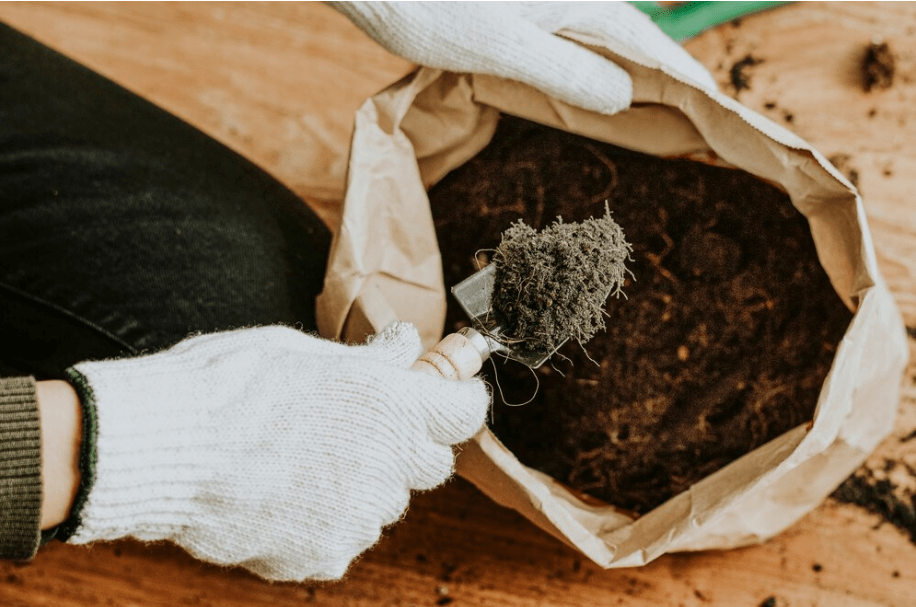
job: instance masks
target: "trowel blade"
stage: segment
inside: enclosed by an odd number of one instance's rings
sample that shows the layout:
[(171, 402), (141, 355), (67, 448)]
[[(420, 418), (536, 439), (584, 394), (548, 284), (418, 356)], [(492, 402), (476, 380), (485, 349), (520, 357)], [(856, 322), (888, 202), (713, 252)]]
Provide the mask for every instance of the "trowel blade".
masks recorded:
[(551, 357), (557, 350), (539, 351), (508, 346), (500, 341), (503, 329), (498, 322), (491, 303), (495, 274), (495, 264), (490, 264), (452, 287), (451, 292), (471, 321), (475, 329), (485, 337), (492, 353), (497, 352), (532, 368), (538, 368)]

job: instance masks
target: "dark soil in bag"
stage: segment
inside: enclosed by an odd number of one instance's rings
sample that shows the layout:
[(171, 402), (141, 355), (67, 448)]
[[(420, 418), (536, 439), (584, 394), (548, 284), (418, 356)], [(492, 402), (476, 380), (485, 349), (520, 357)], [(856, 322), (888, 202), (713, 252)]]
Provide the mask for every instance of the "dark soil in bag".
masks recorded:
[[(570, 223), (604, 215), (606, 203), (633, 249), (622, 296), (607, 300), (606, 332), (600, 332), (583, 347), (571, 341), (537, 372), (514, 362), (496, 361), (497, 374), (486, 364), (487, 378), (496, 393), (490, 428), (521, 462), (546, 473), (574, 489), (635, 513), (647, 512), (708, 475), (786, 431), (812, 419), (820, 389), (851, 315), (834, 291), (817, 258), (807, 222), (782, 191), (745, 172), (681, 159), (663, 159), (636, 153), (504, 115), (492, 142), (474, 158), (448, 175), (429, 192), (448, 287), (473, 274), (499, 244), (502, 232), (519, 219), (539, 230), (561, 217)], [(449, 297), (447, 332), (468, 324), (456, 302)]]

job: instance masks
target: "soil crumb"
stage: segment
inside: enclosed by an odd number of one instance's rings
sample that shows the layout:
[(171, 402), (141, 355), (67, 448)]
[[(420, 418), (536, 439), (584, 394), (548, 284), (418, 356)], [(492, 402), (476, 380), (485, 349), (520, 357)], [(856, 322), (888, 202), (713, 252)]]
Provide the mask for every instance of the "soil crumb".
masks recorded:
[[(530, 369), (517, 363), (495, 361), (504, 397), (495, 399), (491, 429), (520, 460), (577, 491), (638, 514), (649, 511), (715, 471), (788, 430), (811, 421), (824, 378), (851, 317), (820, 266), (806, 219), (796, 210), (784, 192), (742, 171), (681, 159), (664, 159), (634, 152), (504, 115), (489, 146), (430, 189), (431, 207), (442, 254), (446, 284), (455, 284), (478, 269), (473, 251), (496, 248), (506, 228), (521, 220), (533, 229), (542, 229), (559, 216), (572, 223), (596, 216), (607, 207), (633, 247), (623, 287), (625, 298), (608, 298), (604, 307), (606, 330), (591, 338), (586, 351), (571, 341), (535, 373), (540, 383), (534, 400), (522, 408), (505, 405), (529, 400), (535, 384)], [(447, 330), (456, 330), (468, 323), (456, 301), (449, 299)]]
[(749, 54), (735, 63), (730, 67), (730, 81), (736, 93), (746, 89), (750, 89), (750, 76), (748, 72), (748, 68), (758, 65), (764, 61)]
[(895, 58), (886, 42), (873, 42), (867, 46), (861, 68), (864, 91), (869, 93), (874, 89), (889, 89), (893, 84), (895, 73)]
[(853, 165), (852, 158), (849, 154), (842, 153), (833, 155), (828, 158), (828, 161), (836, 167), (849, 181), (854, 187), (858, 188), (859, 184), (859, 173), (857, 168)]
[[(848, 478), (831, 496), (840, 501), (857, 505), (889, 522), (908, 535), (911, 542), (916, 544), (916, 491), (896, 483), (886, 474), (877, 474), (868, 467), (864, 467)], [(888, 467), (892, 468), (901, 464), (888, 460)]]
[(500, 339), (517, 348), (535, 352), (552, 352), (570, 338), (583, 345), (600, 330), (604, 330), (605, 301), (610, 294), (619, 295), (626, 273), (624, 264), (631, 250), (620, 227), (612, 220), (609, 209), (605, 208), (605, 215), (599, 219), (591, 218), (579, 223), (564, 223), (561, 218), (539, 232), (520, 219), (502, 234), (502, 240), (493, 257), (495, 271), (492, 304), (503, 328)]

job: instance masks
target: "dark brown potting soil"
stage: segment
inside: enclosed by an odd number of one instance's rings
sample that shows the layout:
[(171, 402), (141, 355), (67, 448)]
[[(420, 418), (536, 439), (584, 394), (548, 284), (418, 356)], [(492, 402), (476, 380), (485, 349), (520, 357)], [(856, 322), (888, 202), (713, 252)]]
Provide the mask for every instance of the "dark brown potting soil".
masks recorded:
[[(635, 513), (646, 512), (759, 445), (811, 419), (823, 380), (851, 315), (835, 293), (817, 259), (807, 223), (782, 192), (744, 172), (689, 161), (646, 156), (505, 116), (490, 146), (442, 180), (429, 192), (448, 286), (470, 275), (499, 243), (501, 233), (519, 219), (539, 230), (559, 217), (571, 222), (602, 215), (606, 204), (632, 246), (631, 278), (625, 282), (622, 297), (607, 300), (606, 332), (597, 335), (583, 348), (571, 342), (536, 373), (514, 362), (497, 363), (498, 375), (488, 380), (499, 385), (490, 428), (521, 461), (578, 490)], [(453, 330), (467, 323), (451, 298), (446, 329)], [(526, 402), (536, 390), (534, 400), (519, 408), (504, 404)]]
[(734, 63), (730, 69), (729, 73), (731, 83), (736, 93), (746, 89), (750, 89), (750, 78), (748, 70), (752, 67), (757, 65), (763, 62), (763, 60), (748, 54), (740, 60)]
[(883, 42), (873, 42), (867, 46), (861, 66), (864, 91), (869, 92), (875, 88), (884, 89), (890, 88), (893, 84), (895, 73), (895, 59), (888, 44)]
[[(836, 489), (832, 496), (840, 501), (858, 505), (889, 522), (908, 535), (910, 541), (916, 544), (916, 494), (911, 489), (897, 484), (885, 475), (881, 479), (867, 466), (863, 466)], [(891, 460), (886, 460), (886, 472), (900, 464)], [(911, 475), (916, 476), (912, 469), (906, 471)]]

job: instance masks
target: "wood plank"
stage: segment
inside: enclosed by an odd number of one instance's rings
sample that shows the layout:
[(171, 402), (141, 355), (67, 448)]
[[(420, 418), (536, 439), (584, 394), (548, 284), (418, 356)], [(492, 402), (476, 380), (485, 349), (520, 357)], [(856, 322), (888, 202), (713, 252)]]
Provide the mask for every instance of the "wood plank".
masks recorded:
[[(0, 563), (0, 604), (12, 606), (179, 605), (446, 605), (577, 605), (757, 607), (773, 596), (778, 607), (909, 607), (916, 597), (916, 549), (902, 533), (862, 510), (830, 501), (768, 544), (739, 550), (665, 556), (643, 568), (604, 572), (508, 510), (499, 507), (459, 479), (437, 490), (416, 496), (405, 518), (356, 564), (344, 582), (331, 584), (271, 584), (237, 569), (222, 569), (196, 561), (171, 544), (148, 546), (129, 541), (83, 547), (51, 544), (31, 564)], [(137, 91), (259, 163), (315, 206), (330, 225), (336, 223), (353, 112), (368, 96), (411, 70), (411, 65), (382, 51), (340, 16), (321, 4), (0, 3), (0, 18)], [(731, 65), (749, 53), (766, 60), (750, 69), (751, 88), (738, 96), (745, 103), (782, 122), (791, 113), (789, 126), (829, 156), (844, 152), (857, 170), (882, 267), (911, 327), (916, 325), (916, 217), (909, 200), (916, 159), (913, 38), (914, 4), (798, 3), (715, 29), (689, 42), (686, 47), (705, 63), (727, 90)], [(856, 81), (856, 58), (874, 34), (881, 34), (900, 52), (899, 83), (887, 91), (863, 92)], [(872, 458), (877, 464), (914, 458), (912, 444), (899, 441), (916, 427), (916, 364), (909, 365), (897, 429)]]
[(857, 606), (911, 605), (916, 584), (916, 555), (903, 535), (857, 509), (828, 504), (776, 539), (761, 546), (736, 550), (665, 556), (643, 568), (603, 571), (570, 549), (537, 530), (513, 512), (499, 508), (462, 480), (415, 498), (406, 519), (391, 529), (385, 538), (357, 564), (344, 582), (320, 584), (269, 584), (240, 570), (225, 570), (196, 561), (176, 547), (165, 544), (146, 546), (130, 541), (95, 545), (89, 548), (56, 544), (46, 548), (30, 566), (0, 563), (0, 598), (4, 605), (66, 606), (115, 605), (220, 605), (226, 607), (260, 604), (297, 605), (309, 600), (322, 605), (433, 605), (445, 598), (453, 598), (453, 605), (523, 605), (578, 606), (590, 604), (635, 607), (724, 605), (758, 605), (773, 595), (781, 605)]

